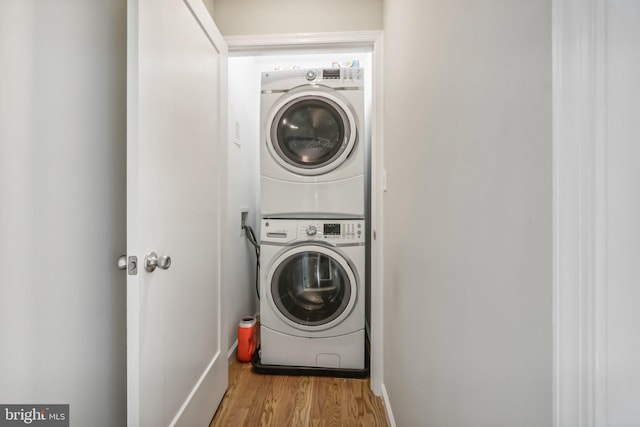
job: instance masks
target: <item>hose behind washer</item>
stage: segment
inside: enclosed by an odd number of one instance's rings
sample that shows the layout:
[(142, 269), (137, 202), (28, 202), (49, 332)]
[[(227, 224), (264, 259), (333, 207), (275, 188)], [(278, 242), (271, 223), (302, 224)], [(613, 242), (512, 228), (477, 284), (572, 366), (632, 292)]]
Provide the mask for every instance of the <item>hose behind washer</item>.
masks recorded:
[(245, 224), (243, 227), (246, 233), (245, 235), (247, 239), (254, 247), (255, 253), (256, 255), (255, 288), (258, 299), (260, 299), (259, 285), (260, 257), (260, 245), (257, 241), (255, 233), (253, 229), (249, 226)]

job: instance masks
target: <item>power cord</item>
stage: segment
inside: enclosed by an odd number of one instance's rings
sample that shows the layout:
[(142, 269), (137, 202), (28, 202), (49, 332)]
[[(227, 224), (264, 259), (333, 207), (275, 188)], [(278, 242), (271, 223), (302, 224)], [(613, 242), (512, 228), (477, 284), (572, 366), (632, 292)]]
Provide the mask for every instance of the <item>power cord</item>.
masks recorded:
[(260, 245), (256, 239), (256, 235), (253, 229), (249, 226), (245, 224), (243, 227), (245, 230), (245, 235), (247, 239), (254, 247), (255, 252), (256, 256), (256, 270), (255, 289), (259, 301), (260, 298), (259, 286), (260, 256)]

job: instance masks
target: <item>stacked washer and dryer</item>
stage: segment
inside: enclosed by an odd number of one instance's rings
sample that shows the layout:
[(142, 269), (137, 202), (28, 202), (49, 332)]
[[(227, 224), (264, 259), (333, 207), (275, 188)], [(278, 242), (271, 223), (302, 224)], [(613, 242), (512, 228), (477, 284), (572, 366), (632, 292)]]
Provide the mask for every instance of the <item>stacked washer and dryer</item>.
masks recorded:
[(263, 72), (261, 82), (260, 204), (262, 217), (260, 234), (261, 244), (260, 302), (261, 322), (261, 364), (281, 367), (346, 370), (361, 370), (365, 368), (365, 192), (364, 71), (360, 68), (329, 68)]

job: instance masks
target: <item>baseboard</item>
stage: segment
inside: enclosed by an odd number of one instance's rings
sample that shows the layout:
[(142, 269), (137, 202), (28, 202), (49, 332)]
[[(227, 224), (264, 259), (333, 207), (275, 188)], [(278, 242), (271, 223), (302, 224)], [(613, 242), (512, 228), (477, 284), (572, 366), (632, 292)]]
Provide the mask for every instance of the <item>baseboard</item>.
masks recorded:
[(391, 407), (391, 406), (384, 382), (383, 384), (382, 382), (381, 387), (383, 403), (388, 424), (391, 427), (397, 427), (393, 414)]
[(229, 350), (227, 357), (230, 364), (233, 359), (234, 359), (237, 351), (238, 344), (238, 340), (236, 339)]

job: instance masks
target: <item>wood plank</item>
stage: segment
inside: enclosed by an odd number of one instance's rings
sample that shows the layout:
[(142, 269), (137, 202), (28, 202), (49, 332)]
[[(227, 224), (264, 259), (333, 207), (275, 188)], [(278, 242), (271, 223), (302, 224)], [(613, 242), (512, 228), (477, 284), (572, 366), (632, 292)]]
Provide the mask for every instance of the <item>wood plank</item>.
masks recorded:
[(342, 399), (342, 395), (340, 386), (340, 382), (345, 380), (328, 377), (316, 377), (317, 382), (317, 386), (314, 390), (314, 397), (313, 401), (315, 405), (312, 408), (311, 419), (319, 420), (323, 420), (326, 427), (341, 426)]
[(343, 426), (361, 425), (374, 426), (383, 426), (387, 423), (380, 423), (379, 420), (386, 420), (386, 418), (383, 407), (379, 398), (375, 397), (371, 392), (369, 382), (365, 380), (354, 381), (346, 382), (342, 390), (343, 394), (342, 398), (344, 403), (342, 416), (343, 420)]
[(280, 377), (276, 384), (282, 384), (282, 388), (275, 387), (275, 392), (280, 398), (279, 404), (276, 410), (277, 414), (274, 425), (291, 426), (308, 426), (309, 412), (311, 404), (311, 382), (309, 377), (299, 376), (287, 376), (285, 377)]
[[(263, 424), (263, 419), (267, 422), (270, 418), (269, 412), (273, 406), (272, 402), (274, 398), (273, 393), (273, 382), (275, 377), (273, 376), (255, 377), (257, 376), (247, 374), (247, 380), (250, 382), (255, 379), (256, 390), (254, 394), (245, 425), (247, 426), (270, 425), (268, 424)], [(263, 412), (265, 412), (266, 416), (263, 416)]]

